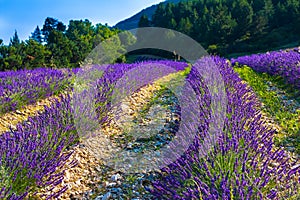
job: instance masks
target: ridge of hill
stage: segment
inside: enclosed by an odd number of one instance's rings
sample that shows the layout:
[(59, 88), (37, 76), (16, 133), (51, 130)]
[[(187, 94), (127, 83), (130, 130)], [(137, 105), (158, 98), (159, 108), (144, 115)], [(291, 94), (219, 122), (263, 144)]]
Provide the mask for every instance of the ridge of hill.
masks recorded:
[[(148, 18), (152, 18), (151, 17), (154, 13), (156, 9), (159, 4), (155, 4), (142, 10), (131, 17), (117, 23), (114, 27), (123, 30), (128, 30), (136, 28), (138, 28), (138, 23), (141, 17), (144, 15), (148, 16)], [(176, 4), (180, 2), (181, 1), (188, 1), (186, 0), (167, 0), (161, 3), (163, 4), (172, 3)]]

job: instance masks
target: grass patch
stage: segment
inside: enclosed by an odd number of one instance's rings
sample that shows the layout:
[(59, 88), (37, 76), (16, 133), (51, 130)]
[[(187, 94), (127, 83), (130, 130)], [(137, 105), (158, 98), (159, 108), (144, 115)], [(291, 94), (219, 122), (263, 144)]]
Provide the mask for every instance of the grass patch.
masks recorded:
[[(245, 66), (243, 67), (234, 67), (234, 69), (240, 76), (244, 80), (251, 86), (260, 99), (263, 104), (263, 110), (267, 115), (275, 120), (275, 122), (283, 129), (275, 136), (275, 142), (277, 145), (290, 146), (292, 145), (297, 153), (300, 153), (300, 120), (300, 109), (293, 109), (285, 104), (286, 102), (291, 100), (299, 102), (299, 92), (294, 89), (289, 85), (285, 84), (284, 80), (280, 77), (276, 76), (272, 76), (268, 74), (264, 73), (257, 73), (249, 67)], [(279, 88), (279, 91), (284, 91), (284, 93), (280, 94), (273, 90), (270, 90), (270, 85), (275, 88)]]

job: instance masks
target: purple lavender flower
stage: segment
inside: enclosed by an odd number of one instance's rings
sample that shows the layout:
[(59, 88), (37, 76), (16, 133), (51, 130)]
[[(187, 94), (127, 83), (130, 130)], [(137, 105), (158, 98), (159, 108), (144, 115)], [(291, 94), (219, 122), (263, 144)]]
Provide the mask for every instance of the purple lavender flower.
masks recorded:
[(280, 76), (285, 79), (287, 83), (295, 86), (299, 91), (300, 87), (300, 52), (293, 50), (289, 51), (277, 51), (260, 54), (254, 54), (252, 55), (239, 57), (235, 59), (231, 59), (232, 64), (238, 63), (239, 66), (246, 65), (252, 68), (258, 72), (267, 73), (271, 75), (275, 75)]
[[(199, 118), (199, 130), (201, 131), (188, 151), (178, 160), (162, 170), (168, 175), (153, 183), (154, 190), (152, 192), (158, 198), (164, 198), (175, 199), (179, 196), (185, 199), (192, 199), (191, 195), (196, 195), (198, 199), (232, 199), (267, 199), (265, 198), (275, 199), (279, 197), (279, 191), (282, 192), (287, 189), (293, 180), (284, 179), (288, 174), (299, 174), (299, 169), (294, 169), (285, 164), (284, 154), (280, 151), (271, 152), (274, 147), (273, 138), (274, 131), (268, 130), (261, 121), (261, 117), (258, 113), (258, 102), (254, 92), (245, 84), (241, 80), (226, 60), (218, 57), (212, 57), (219, 69), (225, 83), (228, 101), (226, 118), (222, 133), (212, 151), (208, 153), (206, 157), (200, 157), (190, 156), (202, 151), (202, 142), (204, 137), (209, 134), (208, 130), (210, 117), (209, 103), (210, 99), (205, 90), (206, 87), (201, 79), (201, 75), (192, 68), (191, 72), (187, 78), (194, 87), (195, 92), (199, 95), (203, 113)], [(278, 162), (283, 170), (269, 169), (272, 162)], [(194, 181), (194, 184), (186, 184), (191, 182), (191, 177)], [(281, 187), (276, 183), (281, 182)], [(256, 164), (258, 163), (263, 164), (263, 166)]]

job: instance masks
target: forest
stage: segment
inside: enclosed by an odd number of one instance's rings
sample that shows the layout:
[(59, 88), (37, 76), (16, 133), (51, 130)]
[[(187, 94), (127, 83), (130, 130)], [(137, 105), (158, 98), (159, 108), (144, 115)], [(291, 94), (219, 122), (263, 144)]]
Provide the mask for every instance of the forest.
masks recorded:
[(45, 20), (43, 27), (40, 29), (38, 25), (27, 41), (20, 41), (16, 30), (8, 45), (4, 45), (2, 40), (0, 38), (0, 71), (8, 70), (29, 69), (41, 67), (62, 68), (70, 68), (79, 67), (81, 63), (91, 50), (97, 46), (102, 41), (120, 32), (120, 30), (112, 28), (107, 25), (98, 24), (94, 25), (88, 20), (70, 20), (68, 26), (64, 25), (63, 23), (56, 19), (49, 17)]
[[(201, 44), (209, 53), (229, 57), (246, 54), (245, 52), (249, 52), (256, 53), (288, 47), (297, 46), (300, 41), (300, 3), (296, 0), (197, 0), (193, 1), (184, 1), (177, 3), (159, 4), (153, 16), (149, 17), (143, 14), (139, 22), (139, 27), (162, 27), (172, 29), (186, 34)], [(4, 45), (0, 38), (0, 71), (10, 70), (29, 69), (40, 67), (62, 68), (79, 67), (84, 58), (102, 41), (122, 31), (118, 29), (110, 27), (107, 24), (103, 25), (101, 23), (94, 25), (88, 20), (70, 20), (67, 26), (55, 18), (47, 17), (41, 29), (38, 25), (27, 41), (20, 41), (17, 32), (13, 35), (8, 45)], [(126, 62), (125, 56), (117, 61), (120, 62)]]
[(233, 53), (246, 52), (261, 52), (273, 49), (278, 49), (286, 45), (297, 46), (300, 40), (300, 3), (296, 0), (199, 0), (195, 1), (183, 1), (176, 4), (171, 3), (165, 4), (159, 4), (154, 14), (150, 19), (145, 15), (140, 18), (139, 27), (145, 27), (149, 26), (169, 28), (187, 34), (197, 41), (211, 53), (215, 53), (224, 56), (229, 56)]

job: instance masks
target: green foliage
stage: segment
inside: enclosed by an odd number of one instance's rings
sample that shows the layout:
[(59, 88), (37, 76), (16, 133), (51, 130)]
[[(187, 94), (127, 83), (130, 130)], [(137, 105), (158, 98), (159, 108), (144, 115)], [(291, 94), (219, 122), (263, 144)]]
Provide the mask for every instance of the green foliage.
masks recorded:
[(218, 46), (215, 44), (211, 44), (213, 45), (209, 45), (207, 50), (208, 50), (209, 53), (214, 54), (218, 52)]
[(40, 29), (39, 30), (39, 26), (37, 26), (34, 32), (33, 32), (31, 37), (29, 38), (32, 39), (39, 43), (42, 43), (42, 33)]
[(14, 35), (10, 40), (10, 46), (15, 46), (16, 47), (20, 44), (20, 40), (18, 36), (16, 29)]
[(21, 69), (24, 56), (25, 45), (23, 41), (22, 43), (16, 44), (18, 43), (14, 43), (14, 45), (4, 46), (0, 46), (0, 62), (1, 60), (0, 66), (0, 70), (7, 70), (11, 69), (16, 70)]
[[(264, 50), (281, 46), (296, 41), (300, 41), (299, 30), (294, 27), (299, 27), (300, 11), (300, 6), (299, 1), (293, 0), (284, 1), (278, 0), (255, 0), (251, 1), (247, 0), (221, 0), (217, 1), (209, 0), (197, 0), (193, 1), (183, 1), (177, 4), (167, 3), (163, 3), (159, 4), (149, 23), (156, 27), (163, 27), (177, 30), (190, 36), (207, 48), (211, 45), (216, 45), (219, 47), (212, 52), (223, 55), (227, 55), (231, 53)], [(269, 40), (264, 40), (266, 36)]]
[(269, 90), (269, 87), (267, 83), (272, 84), (277, 88), (285, 91), (284, 97), (291, 99), (295, 99), (295, 95), (292, 91), (291, 86), (284, 84), (283, 78), (271, 76), (265, 73), (257, 73), (250, 68), (246, 66), (241, 68), (235, 67), (235, 72), (239, 73), (240, 77), (248, 83), (253, 89), (261, 100), (263, 104), (263, 111), (268, 114), (268, 116), (274, 119), (275, 121), (282, 129), (276, 137), (275, 142), (279, 145), (287, 145), (292, 144), (297, 152), (300, 153), (300, 142), (299, 137), (300, 125), (299, 121), (300, 117), (300, 110), (295, 111), (290, 107), (285, 105), (283, 98), (278, 94), (274, 91)]
[(51, 52), (51, 57), (47, 57), (47, 62), (50, 63), (50, 67), (58, 68), (61, 67), (70, 67), (70, 61), (72, 54), (71, 44), (69, 39), (61, 32), (54, 30), (49, 34), (48, 38), (48, 42), (46, 46)]
[(147, 16), (145, 15), (143, 15), (140, 19), (139, 23), (138, 24), (139, 27), (149, 27), (150, 26), (150, 22)]
[[(70, 20), (68, 27), (56, 19), (49, 17), (45, 20), (42, 30), (37, 26), (31, 36), (25, 42), (20, 40), (16, 31), (8, 46), (2, 44), (3, 40), (0, 40), (0, 71), (9, 70), (16, 70), (25, 68), (30, 69), (40, 67), (65, 68), (70, 67), (79, 67), (92, 50), (100, 43), (115, 35), (120, 33), (120, 30), (108, 27), (107, 25), (97, 24), (95, 26), (88, 20)], [(109, 50), (112, 51), (114, 56), (118, 55), (117, 59), (112, 60), (115, 62), (125, 62), (125, 56), (121, 54), (125, 51), (123, 46), (134, 44), (135, 40), (132, 34), (128, 32), (120, 35), (120, 38), (115, 37), (113, 46), (109, 46)]]
[(5, 166), (0, 165), (0, 188), (2, 188), (9, 185), (12, 185), (12, 181), (10, 176), (9, 175), (7, 171), (9, 171), (3, 167)]
[(56, 19), (49, 17), (47, 17), (43, 26), (42, 31), (41, 29), (43, 36), (44, 34), (44, 41), (47, 42), (48, 42), (48, 38), (52, 32), (53, 31), (55, 30), (61, 32), (65, 31), (66, 27), (62, 22), (60, 22)]

